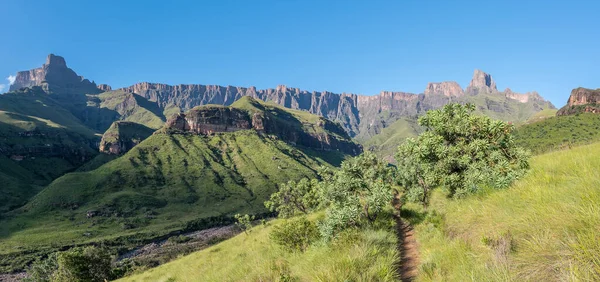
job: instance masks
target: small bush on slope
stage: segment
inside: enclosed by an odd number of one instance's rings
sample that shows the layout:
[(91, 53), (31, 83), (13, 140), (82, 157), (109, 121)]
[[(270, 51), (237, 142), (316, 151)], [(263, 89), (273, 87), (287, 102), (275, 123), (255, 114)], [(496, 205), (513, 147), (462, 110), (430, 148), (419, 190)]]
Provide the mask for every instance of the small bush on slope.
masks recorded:
[(314, 243), (319, 237), (317, 226), (314, 222), (310, 221), (304, 217), (300, 217), (300, 218), (288, 220), (279, 225), (275, 226), (271, 232), (270, 237), (273, 242), (285, 248), (290, 251), (300, 251), (304, 252), (310, 244)]
[(600, 161), (597, 157), (600, 153), (600, 143), (539, 156), (532, 159), (532, 171), (508, 189), (499, 191), (487, 191), (463, 200), (448, 200), (443, 193), (435, 193), (429, 210), (425, 212), (418, 205), (407, 205), (401, 213), (414, 224), (420, 247), (422, 264), (419, 279), (423, 281), (590, 281), (600, 281), (600, 199)]

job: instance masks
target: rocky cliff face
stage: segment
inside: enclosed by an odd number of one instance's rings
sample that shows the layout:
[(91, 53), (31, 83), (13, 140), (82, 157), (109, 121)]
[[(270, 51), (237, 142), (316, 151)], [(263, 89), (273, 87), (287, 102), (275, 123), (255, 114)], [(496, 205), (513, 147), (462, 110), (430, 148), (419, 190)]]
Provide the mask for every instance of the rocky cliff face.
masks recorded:
[(504, 92), (504, 95), (508, 98), (515, 100), (516, 100), (522, 103), (526, 103), (530, 101), (531, 100), (544, 101), (543, 97), (540, 96), (538, 92), (534, 91), (532, 92), (528, 92), (524, 94), (517, 93), (512, 91), (510, 88), (506, 88)]
[(471, 94), (486, 93), (493, 93), (498, 92), (496, 84), (491, 75), (484, 72), (476, 69), (474, 72), (472, 80), (467, 88), (466, 92)]
[(15, 91), (22, 88), (36, 86), (41, 86), (48, 94), (93, 94), (101, 92), (97, 87), (95, 83), (83, 78), (82, 76), (78, 76), (72, 69), (68, 68), (65, 59), (62, 57), (51, 54), (47, 58), (45, 63), (42, 67), (26, 71), (18, 72), (16, 76), (15, 81), (10, 87), (10, 91)]
[(596, 90), (579, 87), (580, 88), (573, 89), (566, 105), (557, 112), (557, 116), (563, 115), (567, 115), (585, 112), (596, 113), (600, 113), (600, 89), (596, 89)]
[(138, 123), (123, 121), (115, 121), (103, 135), (99, 147), (99, 151), (106, 154), (120, 155), (125, 153), (141, 142), (152, 134), (154, 130)]
[(267, 105), (249, 97), (245, 97), (243, 102), (252, 105), (252, 109), (244, 108), (237, 108), (235, 104), (231, 107), (217, 106), (213, 105), (197, 107), (183, 114), (176, 114), (166, 122), (163, 132), (170, 133), (188, 133), (206, 135), (243, 130), (254, 130), (260, 133), (277, 138), (295, 145), (299, 145), (316, 150), (337, 150), (352, 155), (356, 155), (363, 151), (361, 147), (353, 142), (343, 129), (334, 123), (324, 118), (317, 118), (316, 122), (308, 122), (282, 108)]
[[(429, 83), (423, 94), (383, 91), (379, 94), (370, 96), (347, 93), (338, 94), (326, 91), (308, 91), (280, 85), (275, 88), (261, 89), (254, 87), (242, 87), (192, 84), (184, 85), (172, 85), (142, 82), (119, 90), (147, 99), (147, 105), (157, 108), (165, 116), (184, 111), (206, 104), (230, 105), (241, 98), (247, 96), (266, 101), (270, 101), (287, 108), (302, 110), (340, 123), (350, 136), (360, 139), (367, 139), (376, 134), (393, 122), (403, 117), (410, 117), (422, 114), (428, 110), (438, 108), (451, 101), (462, 102), (470, 102), (469, 97), (480, 94), (495, 94), (500, 93), (492, 76), (480, 70), (476, 70), (466, 92), (455, 82)], [(98, 119), (95, 114), (108, 114), (96, 109), (89, 110), (89, 101), (82, 94), (108, 92), (113, 89), (107, 85), (97, 85), (79, 76), (69, 68), (62, 57), (50, 55), (43, 67), (18, 74), (17, 80), (10, 90), (38, 85), (43, 87), (47, 93), (66, 94), (53, 97), (88, 124)], [(529, 103), (532, 98), (539, 98), (541, 102), (546, 102), (535, 93), (518, 94), (511, 91), (505, 97), (523, 103)], [(503, 105), (487, 105), (496, 102), (492, 101), (482, 107), (502, 111)], [(105, 129), (115, 119), (104, 121), (95, 127)], [(152, 110), (154, 115), (161, 116), (156, 110)]]
[(464, 95), (464, 91), (457, 82), (451, 81), (450, 82), (432, 83), (428, 83), (428, 84), (424, 92), (425, 95), (430, 95), (434, 94), (443, 95), (449, 97), (458, 97)]

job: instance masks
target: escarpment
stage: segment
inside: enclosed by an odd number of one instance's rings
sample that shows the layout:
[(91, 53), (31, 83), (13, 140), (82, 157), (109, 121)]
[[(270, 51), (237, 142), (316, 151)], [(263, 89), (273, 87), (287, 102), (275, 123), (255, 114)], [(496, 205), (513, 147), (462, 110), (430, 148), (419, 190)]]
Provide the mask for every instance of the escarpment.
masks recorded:
[(219, 133), (235, 132), (242, 130), (253, 130), (267, 137), (277, 138), (290, 143), (316, 150), (337, 150), (346, 154), (355, 155), (359, 154), (362, 150), (361, 146), (353, 142), (344, 130), (338, 125), (324, 118), (297, 111), (291, 111), (278, 106), (266, 104), (250, 97), (244, 97), (229, 107), (214, 105), (196, 107), (185, 113), (176, 114), (166, 122), (162, 133), (177, 134), (187, 133), (203, 135), (211, 135)]
[(557, 112), (557, 116), (574, 114), (586, 112), (593, 113), (600, 113), (600, 89), (596, 89), (596, 90), (579, 87), (580, 88), (573, 89), (568, 100), (567, 104), (563, 107)]

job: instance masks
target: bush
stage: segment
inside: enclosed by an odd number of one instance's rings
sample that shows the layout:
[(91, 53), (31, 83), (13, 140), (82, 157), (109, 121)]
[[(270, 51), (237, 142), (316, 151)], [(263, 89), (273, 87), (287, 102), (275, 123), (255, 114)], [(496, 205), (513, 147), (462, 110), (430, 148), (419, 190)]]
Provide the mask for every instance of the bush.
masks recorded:
[(63, 252), (58, 255), (57, 260), (58, 267), (52, 276), (52, 281), (80, 281), (101, 282), (112, 279), (112, 258), (106, 250), (94, 247), (88, 247), (84, 248), (78, 248)]
[(319, 205), (318, 182), (315, 178), (311, 180), (304, 178), (297, 182), (293, 181), (280, 184), (278, 191), (272, 194), (269, 201), (265, 201), (265, 206), (270, 210), (278, 213), (278, 216), (283, 218), (295, 216), (300, 213), (307, 214)]
[(29, 277), (23, 281), (40, 282), (49, 282), (53, 281), (52, 276), (57, 269), (58, 269), (57, 254), (53, 253), (48, 256), (45, 260), (39, 259), (37, 260), (28, 268), (27, 273)]
[(238, 214), (235, 215), (236, 222), (235, 225), (247, 234), (248, 231), (251, 227), (252, 229), (252, 221), (256, 218), (253, 216), (251, 216), (247, 214), (244, 215)]
[(338, 232), (348, 227), (358, 226), (364, 223), (373, 224), (379, 215), (383, 214), (387, 209), (392, 207), (391, 203), (394, 195), (394, 169), (386, 162), (378, 158), (372, 153), (367, 152), (359, 156), (343, 162), (340, 170), (332, 172), (323, 171), (320, 173), (323, 180), (321, 184), (322, 202), (328, 205), (325, 220), (319, 225), (320, 233), (325, 239), (329, 239)]
[(318, 239), (319, 235), (317, 227), (315, 223), (310, 221), (304, 217), (302, 217), (295, 219), (291, 219), (280, 225), (274, 227), (270, 234), (270, 238), (277, 244), (290, 251), (299, 251), (304, 252), (309, 246), (312, 243)]

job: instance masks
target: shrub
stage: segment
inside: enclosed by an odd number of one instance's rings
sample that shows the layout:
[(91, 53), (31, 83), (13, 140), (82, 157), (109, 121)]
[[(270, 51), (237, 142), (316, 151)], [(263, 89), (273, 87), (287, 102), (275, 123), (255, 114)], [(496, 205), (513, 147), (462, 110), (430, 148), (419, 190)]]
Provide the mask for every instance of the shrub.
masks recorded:
[(300, 213), (307, 214), (319, 205), (318, 182), (316, 179), (309, 180), (306, 178), (302, 178), (299, 182), (291, 181), (279, 185), (279, 190), (271, 195), (270, 200), (265, 202), (265, 206), (271, 210), (278, 213), (279, 217), (291, 217)]
[(40, 282), (52, 282), (52, 276), (58, 268), (57, 253), (54, 253), (49, 255), (47, 259), (39, 259), (34, 262), (27, 270), (28, 278), (23, 281)]
[(256, 218), (253, 216), (251, 216), (247, 214), (244, 215), (238, 214), (235, 215), (236, 222), (235, 225), (247, 234), (248, 230), (252, 227), (252, 221)]
[(53, 281), (81, 281), (102, 282), (106, 280), (110, 280), (112, 275), (112, 258), (106, 250), (94, 247), (88, 247), (84, 248), (76, 248), (59, 254), (57, 258), (57, 263), (58, 267), (52, 276)]
[(385, 162), (376, 157), (373, 153), (367, 152), (359, 156), (343, 162), (340, 170), (333, 172), (320, 172), (323, 179), (321, 183), (323, 202), (328, 205), (325, 219), (319, 226), (321, 234), (325, 239), (329, 239), (337, 232), (351, 226), (357, 226), (364, 222), (372, 224), (387, 207), (391, 207), (394, 191), (393, 187), (394, 175), (394, 169)]
[(312, 243), (318, 239), (319, 235), (317, 227), (315, 223), (303, 217), (295, 219), (291, 219), (280, 225), (274, 227), (270, 234), (270, 238), (277, 244), (291, 251), (299, 251), (304, 252), (309, 246)]

